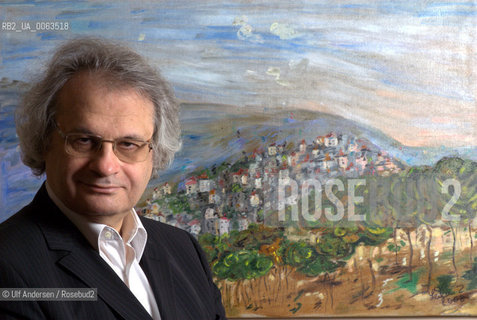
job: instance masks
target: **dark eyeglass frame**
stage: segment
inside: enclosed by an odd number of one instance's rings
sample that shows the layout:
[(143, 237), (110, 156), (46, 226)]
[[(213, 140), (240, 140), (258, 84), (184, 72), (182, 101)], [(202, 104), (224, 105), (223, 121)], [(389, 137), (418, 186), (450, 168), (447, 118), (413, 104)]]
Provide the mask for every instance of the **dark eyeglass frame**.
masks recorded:
[[(65, 141), (64, 147), (66, 152), (67, 153), (72, 156), (80, 158), (85, 158), (93, 156), (99, 152), (102, 148), (104, 142), (112, 143), (112, 148), (114, 153), (118, 159), (124, 162), (129, 163), (134, 163), (143, 162), (147, 159), (147, 155), (153, 150), (152, 138), (146, 141), (134, 139), (119, 138), (114, 140), (103, 139), (103, 137), (94, 134), (80, 133), (79, 132), (65, 133), (61, 130), (59, 125), (58, 125), (55, 120), (54, 125), (59, 134)], [(138, 151), (146, 146), (148, 147), (148, 151), (142, 160), (132, 159), (126, 155), (117, 150), (117, 143), (124, 141), (131, 142), (138, 145)], [(83, 153), (80, 151), (76, 151), (69, 139), (73, 136), (82, 136), (86, 138), (91, 138), (95, 143), (96, 147), (89, 152)]]

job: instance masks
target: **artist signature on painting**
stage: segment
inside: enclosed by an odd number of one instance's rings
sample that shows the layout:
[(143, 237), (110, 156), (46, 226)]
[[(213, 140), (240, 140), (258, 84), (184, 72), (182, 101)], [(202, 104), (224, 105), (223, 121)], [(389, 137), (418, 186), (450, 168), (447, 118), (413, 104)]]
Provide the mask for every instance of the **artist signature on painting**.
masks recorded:
[(457, 303), (463, 303), (468, 297), (464, 295), (460, 294), (453, 296), (452, 295), (452, 294), (447, 293), (443, 293), (437, 288), (433, 288), (431, 292), (429, 293), (431, 300), (441, 300), (442, 305), (445, 306), (449, 305), (453, 305)]

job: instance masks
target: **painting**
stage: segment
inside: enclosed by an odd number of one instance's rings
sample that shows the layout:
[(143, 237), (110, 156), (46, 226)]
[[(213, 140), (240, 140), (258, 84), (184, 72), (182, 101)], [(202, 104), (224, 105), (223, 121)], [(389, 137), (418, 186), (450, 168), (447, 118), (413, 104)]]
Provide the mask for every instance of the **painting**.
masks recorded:
[(473, 1), (436, 0), (416, 1), (366, 0), (258, 1), (216, 1), (177, 0), (129, 2), (125, 1), (4, 1), (0, 6), (0, 222), (29, 202), (45, 177), (35, 178), (21, 162), (14, 125), (13, 112), (34, 71), (40, 69), (49, 52), (64, 40), (80, 36), (96, 36), (124, 42), (147, 57), (171, 83), (180, 103), (183, 146), (170, 168), (152, 181), (136, 209), (141, 215), (185, 229), (195, 236), (205, 251), (229, 318), (301, 318), (379, 316), (477, 316), (477, 148), (476, 123), (477, 63), (476, 56), (477, 4)]

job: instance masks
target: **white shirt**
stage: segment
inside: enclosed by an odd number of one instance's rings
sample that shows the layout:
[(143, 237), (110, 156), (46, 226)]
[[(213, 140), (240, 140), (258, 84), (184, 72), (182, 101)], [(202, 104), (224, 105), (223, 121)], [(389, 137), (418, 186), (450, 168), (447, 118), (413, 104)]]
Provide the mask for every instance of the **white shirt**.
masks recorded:
[(139, 264), (141, 258), (147, 241), (147, 233), (134, 209), (124, 218), (122, 228), (123, 237), (113, 228), (105, 224), (95, 223), (86, 220), (84, 216), (76, 213), (66, 207), (57, 197), (46, 182), (46, 187), (48, 194), (52, 200), (60, 209), (76, 226), (94, 248), (99, 251), (100, 255), (115, 272), (122, 281), (126, 284), (137, 299), (155, 320), (161, 320), (160, 315), (156, 301), (151, 287), (147, 278)]

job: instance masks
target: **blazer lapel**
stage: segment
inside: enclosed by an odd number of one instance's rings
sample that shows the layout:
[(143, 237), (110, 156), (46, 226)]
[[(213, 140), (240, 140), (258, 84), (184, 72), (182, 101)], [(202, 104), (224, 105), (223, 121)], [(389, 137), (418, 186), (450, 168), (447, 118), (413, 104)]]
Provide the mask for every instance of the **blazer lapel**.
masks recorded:
[(122, 316), (126, 319), (151, 319), (151, 317), (129, 289), (107, 264), (106, 264), (98, 254), (96, 260), (93, 255), (80, 251), (76, 251), (66, 256), (57, 262), (61, 265), (73, 273), (90, 287), (98, 289), (98, 298), (102, 299)]
[(35, 206), (35, 201), (39, 204), (38, 208), (42, 211), (39, 215), (38, 225), (42, 230), (46, 240), (50, 249), (58, 252), (58, 264), (68, 270), (83, 282), (90, 288), (97, 288), (98, 298), (103, 300), (106, 303), (125, 319), (153, 319), (124, 283), (109, 266), (90, 245), (81, 233), (68, 218), (65, 217), (48, 196), (45, 188), (43, 185), (33, 202)]
[(160, 244), (154, 243), (149, 235), (147, 242), (140, 264), (148, 279), (156, 298), (161, 317), (161, 320), (166, 320), (177, 319), (175, 296), (170, 264), (164, 252), (160, 251)]

